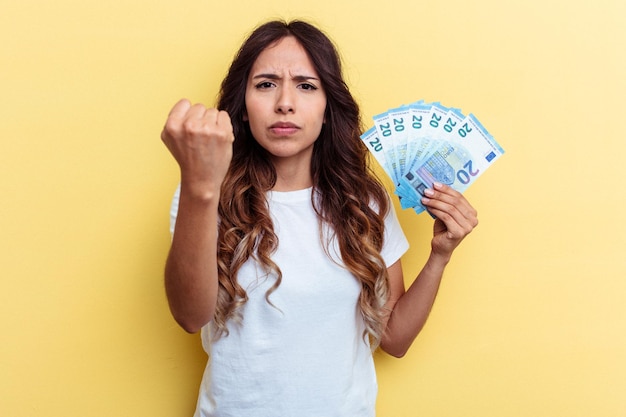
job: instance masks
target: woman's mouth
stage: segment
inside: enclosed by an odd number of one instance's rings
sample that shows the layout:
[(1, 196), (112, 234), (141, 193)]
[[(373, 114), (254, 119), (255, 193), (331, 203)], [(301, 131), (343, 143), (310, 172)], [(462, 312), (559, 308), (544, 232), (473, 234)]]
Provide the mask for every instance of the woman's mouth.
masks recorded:
[(298, 126), (292, 123), (288, 122), (278, 122), (270, 125), (270, 131), (278, 136), (287, 136), (293, 134), (299, 130)]

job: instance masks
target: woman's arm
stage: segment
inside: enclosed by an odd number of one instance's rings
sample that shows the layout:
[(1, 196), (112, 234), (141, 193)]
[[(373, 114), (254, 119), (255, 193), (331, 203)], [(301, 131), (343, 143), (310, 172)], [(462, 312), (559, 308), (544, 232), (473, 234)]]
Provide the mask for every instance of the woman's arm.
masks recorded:
[(429, 315), (435, 300), (445, 268), (449, 261), (453, 252), (460, 243), (478, 224), (477, 213), (462, 195), (445, 185), (435, 184), (433, 190), (427, 190), (423, 203), (436, 218), (435, 223), (430, 255), (424, 267), (409, 288), (405, 291), (401, 264), (399, 260), (388, 268), (390, 287), (390, 298), (386, 307), (390, 313), (381, 343), (381, 348), (393, 356), (402, 357), (406, 352), (423, 327)]
[(213, 318), (216, 303), (218, 287), (217, 257), (218, 211), (221, 185), (228, 169), (232, 155), (233, 134), (230, 119), (227, 113), (199, 105), (192, 106), (187, 100), (180, 100), (171, 111), (161, 136), (163, 141), (179, 164), (181, 175), (181, 189), (175, 229), (165, 268), (165, 287), (170, 309), (176, 321), (188, 332), (196, 332)]

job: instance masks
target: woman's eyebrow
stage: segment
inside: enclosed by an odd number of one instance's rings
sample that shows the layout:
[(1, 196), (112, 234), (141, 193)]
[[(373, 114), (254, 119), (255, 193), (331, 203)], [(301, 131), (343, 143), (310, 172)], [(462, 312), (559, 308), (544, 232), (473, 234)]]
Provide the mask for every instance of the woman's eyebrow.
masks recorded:
[[(261, 73), (253, 76), (253, 79), (259, 79), (261, 78), (273, 80), (279, 80), (283, 78), (279, 75), (274, 73)], [(317, 77), (305, 75), (296, 75), (291, 78), (291, 79), (295, 81), (311, 81), (309, 80), (320, 81)]]

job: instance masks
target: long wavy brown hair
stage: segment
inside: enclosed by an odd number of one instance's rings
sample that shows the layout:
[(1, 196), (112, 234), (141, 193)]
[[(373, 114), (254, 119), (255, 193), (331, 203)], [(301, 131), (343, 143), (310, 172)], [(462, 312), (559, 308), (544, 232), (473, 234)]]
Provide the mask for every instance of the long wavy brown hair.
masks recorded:
[(312, 202), (321, 224), (328, 225), (338, 243), (343, 263), (361, 284), (359, 305), (365, 324), (365, 335), (369, 335), (374, 347), (382, 337), (383, 329), (384, 305), (388, 298), (388, 278), (385, 264), (380, 254), (384, 233), (384, 217), (389, 209), (389, 201), (385, 189), (369, 167), (367, 150), (359, 137), (362, 131), (359, 109), (343, 78), (340, 58), (331, 40), (322, 32), (311, 24), (301, 21), (271, 21), (254, 30), (239, 50), (222, 84), (217, 107), (230, 113), (235, 138), (232, 161), (223, 185), (219, 210), (220, 217), (218, 255), (219, 289), (214, 324), (218, 335), (229, 333), (226, 327), (227, 320), (242, 320), (239, 309), (247, 300), (247, 294), (237, 281), (237, 273), (248, 259), (253, 258), (269, 273), (273, 271), (278, 279), (266, 295), (266, 299), (280, 285), (282, 277), (280, 269), (272, 260), (272, 254), (279, 244), (268, 209), (266, 194), (275, 184), (276, 172), (265, 150), (256, 142), (244, 117), (245, 113), (245, 93), (249, 73), (256, 59), (265, 48), (288, 36), (294, 37), (306, 50), (318, 74), (327, 97), (324, 126), (314, 145), (311, 168), (314, 190)]

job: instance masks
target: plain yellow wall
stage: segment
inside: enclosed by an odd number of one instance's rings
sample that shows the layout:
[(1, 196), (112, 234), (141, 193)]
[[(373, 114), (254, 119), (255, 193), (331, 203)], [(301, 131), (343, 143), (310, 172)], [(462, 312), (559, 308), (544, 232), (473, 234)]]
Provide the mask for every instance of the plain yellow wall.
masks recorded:
[[(158, 137), (168, 110), (180, 96), (213, 104), (219, 83), (238, 45), (253, 26), (272, 17), (304, 17), (323, 27), (340, 46), (350, 87), (361, 105), (366, 119), (390, 107), (422, 98), (474, 112), (508, 152), (466, 194), (479, 211), (481, 224), (460, 249), (448, 270), (429, 323), (406, 357), (400, 361), (377, 353), (380, 416), (508, 416), (626, 416), (626, 268), (624, 100), (626, 93), (626, 3), (621, 0), (569, 1), (540, 0), (410, 1), (282, 1), (0, 0), (0, 182), (1, 284), (0, 415), (8, 417), (43, 416), (191, 416), (205, 359), (196, 336), (182, 332), (169, 315), (162, 286), (162, 269), (169, 242), (168, 209), (179, 171)], [(407, 280), (416, 273), (428, 250), (431, 220), (405, 211), (398, 214), (413, 247), (404, 259)]]

